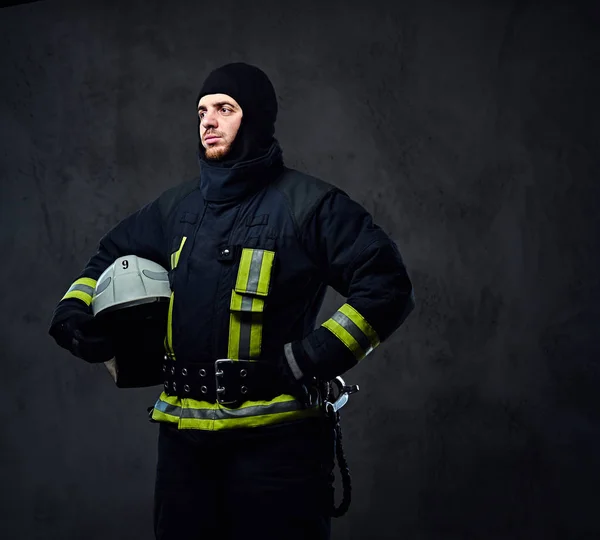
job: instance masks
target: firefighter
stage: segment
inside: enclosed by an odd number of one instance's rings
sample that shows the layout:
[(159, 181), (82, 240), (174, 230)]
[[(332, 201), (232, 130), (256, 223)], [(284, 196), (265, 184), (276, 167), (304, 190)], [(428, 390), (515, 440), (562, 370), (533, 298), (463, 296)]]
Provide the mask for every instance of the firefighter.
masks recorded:
[[(99, 277), (121, 257), (130, 255), (154, 262), (167, 271), (170, 290), (161, 374), (162, 390), (150, 412), (150, 420), (159, 424), (154, 520), (156, 539), (208, 538), (329, 539), (332, 493), (330, 462), (333, 445), (331, 430), (324, 428), (322, 384), (352, 368), (397, 330), (415, 306), (413, 287), (398, 247), (363, 207), (334, 185), (285, 166), (275, 130), (278, 106), (275, 91), (265, 72), (247, 63), (229, 63), (210, 72), (197, 96), (199, 177), (177, 185), (119, 223), (100, 240), (98, 249), (56, 307), (49, 331), (58, 344), (87, 362), (105, 362), (114, 357), (114, 339), (96, 323), (91, 305)], [(347, 299), (321, 326), (315, 324), (328, 285)], [(323, 135), (329, 130), (313, 121), (310, 128)]]

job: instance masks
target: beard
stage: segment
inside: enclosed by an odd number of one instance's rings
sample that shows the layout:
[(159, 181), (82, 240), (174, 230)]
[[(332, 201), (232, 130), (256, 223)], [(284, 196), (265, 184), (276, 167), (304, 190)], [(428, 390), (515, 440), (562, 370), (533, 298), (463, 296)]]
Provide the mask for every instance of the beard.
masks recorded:
[(205, 148), (205, 156), (207, 160), (217, 161), (221, 160), (226, 157), (229, 152), (231, 148), (231, 144), (229, 143), (224, 145), (220, 144), (217, 146)]

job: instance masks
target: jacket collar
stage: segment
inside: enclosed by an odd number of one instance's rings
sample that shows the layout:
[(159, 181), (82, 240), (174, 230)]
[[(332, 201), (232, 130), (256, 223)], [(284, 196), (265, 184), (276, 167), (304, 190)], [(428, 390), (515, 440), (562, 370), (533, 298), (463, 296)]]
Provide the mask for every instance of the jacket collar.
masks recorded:
[(220, 167), (204, 159), (198, 151), (197, 155), (200, 171), (200, 178), (199, 187), (205, 200), (209, 202), (221, 203), (238, 201), (258, 191), (276, 178), (283, 169), (282, 151), (276, 139), (266, 153), (262, 156), (248, 161), (235, 163), (232, 167)]

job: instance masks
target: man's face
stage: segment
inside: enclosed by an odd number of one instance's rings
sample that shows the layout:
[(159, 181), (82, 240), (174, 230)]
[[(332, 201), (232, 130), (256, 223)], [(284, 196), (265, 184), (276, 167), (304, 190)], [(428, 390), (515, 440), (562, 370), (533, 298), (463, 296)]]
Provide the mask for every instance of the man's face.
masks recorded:
[(225, 157), (230, 150), (240, 126), (243, 114), (241, 107), (233, 98), (225, 94), (210, 94), (202, 97), (198, 104), (198, 115), (200, 119), (199, 133), (205, 152), (206, 158), (210, 160), (219, 160)]

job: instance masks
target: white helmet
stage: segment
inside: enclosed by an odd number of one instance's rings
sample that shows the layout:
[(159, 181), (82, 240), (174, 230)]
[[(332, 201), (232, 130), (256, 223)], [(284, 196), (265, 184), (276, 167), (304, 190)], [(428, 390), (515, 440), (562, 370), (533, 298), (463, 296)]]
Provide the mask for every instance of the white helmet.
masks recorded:
[(153, 261), (132, 255), (119, 258), (103, 272), (97, 281), (97, 285), (92, 298), (92, 311), (95, 316), (101, 313), (152, 302), (169, 300), (171, 293), (167, 270)]
[(152, 261), (132, 255), (117, 258), (114, 263), (105, 270), (99, 278), (92, 299), (92, 312), (113, 342), (115, 357), (104, 363), (117, 386), (121, 388), (152, 386), (163, 383), (162, 367), (164, 352), (163, 340), (167, 327), (168, 300), (171, 296), (168, 273), (163, 267)]

